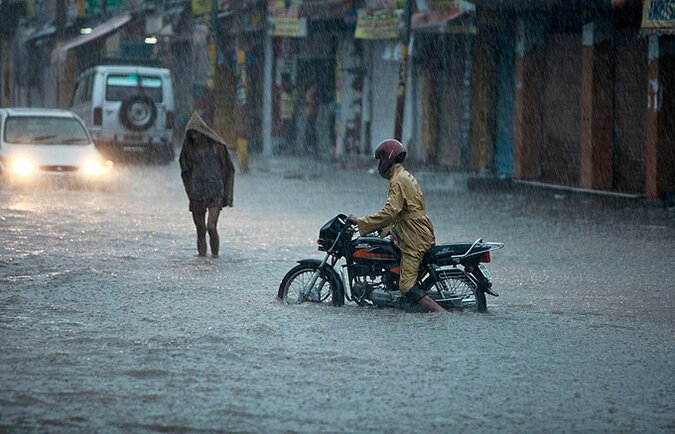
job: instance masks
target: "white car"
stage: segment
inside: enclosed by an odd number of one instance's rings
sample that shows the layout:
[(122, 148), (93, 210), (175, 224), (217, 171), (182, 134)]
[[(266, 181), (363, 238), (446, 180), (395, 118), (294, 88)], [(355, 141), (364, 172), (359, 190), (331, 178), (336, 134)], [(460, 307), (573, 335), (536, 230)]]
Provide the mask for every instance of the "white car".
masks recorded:
[(26, 108), (0, 108), (0, 173), (5, 183), (16, 186), (35, 184), (47, 180), (96, 186), (107, 186), (113, 177), (112, 163), (103, 159), (81, 119), (75, 114), (66, 110)]

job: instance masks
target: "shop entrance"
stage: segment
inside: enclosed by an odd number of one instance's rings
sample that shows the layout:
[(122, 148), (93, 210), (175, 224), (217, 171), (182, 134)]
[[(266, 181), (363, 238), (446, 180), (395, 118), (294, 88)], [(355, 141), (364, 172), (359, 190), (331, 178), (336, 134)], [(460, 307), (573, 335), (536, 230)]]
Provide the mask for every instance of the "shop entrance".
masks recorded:
[(297, 93), (295, 115), (296, 132), (295, 147), (296, 152), (325, 156), (331, 155), (335, 144), (334, 131), (335, 74), (335, 60), (328, 58), (305, 58), (297, 60), (297, 76), (296, 85)]

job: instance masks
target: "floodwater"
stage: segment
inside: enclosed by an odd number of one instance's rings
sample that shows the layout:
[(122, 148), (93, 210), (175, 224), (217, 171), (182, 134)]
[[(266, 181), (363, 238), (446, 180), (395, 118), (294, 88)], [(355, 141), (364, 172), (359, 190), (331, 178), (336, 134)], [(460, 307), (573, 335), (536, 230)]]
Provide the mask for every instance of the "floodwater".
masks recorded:
[(422, 314), (347, 305), (340, 308), (310, 304), (289, 307), (275, 301), (278, 283), (298, 258), (320, 258), (315, 242), (319, 226), (339, 212), (361, 214), (378, 210), (386, 196), (386, 182), (362, 170), (336, 170), (330, 165), (291, 159), (254, 162), (250, 175), (237, 175), (234, 208), (223, 210), (220, 223), (221, 257), (197, 258), (194, 232), (177, 166), (123, 166), (118, 188), (108, 191), (54, 189), (20, 192), (0, 188), (0, 432), (92, 433), (329, 432), (341, 433), (478, 432), (630, 432), (671, 433), (675, 431), (674, 298), (675, 223), (673, 211), (638, 204), (612, 203), (560, 196), (426, 189), (427, 206), (440, 241), (469, 241), (478, 237), (507, 244), (489, 263), (499, 298), (488, 298), (489, 313)]

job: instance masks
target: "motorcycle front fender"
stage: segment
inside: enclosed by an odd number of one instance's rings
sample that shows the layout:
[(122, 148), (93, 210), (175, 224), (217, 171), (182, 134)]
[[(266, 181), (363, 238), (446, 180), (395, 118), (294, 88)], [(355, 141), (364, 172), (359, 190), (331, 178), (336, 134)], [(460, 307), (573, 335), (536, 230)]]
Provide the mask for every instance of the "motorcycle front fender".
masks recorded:
[[(339, 289), (341, 294), (344, 294), (344, 284), (340, 276), (333, 267), (327, 263), (321, 268), (322, 276), (323, 276)], [(317, 259), (302, 259), (297, 261), (299, 264), (313, 266), (311, 267), (317, 268), (321, 267), (322, 261)]]

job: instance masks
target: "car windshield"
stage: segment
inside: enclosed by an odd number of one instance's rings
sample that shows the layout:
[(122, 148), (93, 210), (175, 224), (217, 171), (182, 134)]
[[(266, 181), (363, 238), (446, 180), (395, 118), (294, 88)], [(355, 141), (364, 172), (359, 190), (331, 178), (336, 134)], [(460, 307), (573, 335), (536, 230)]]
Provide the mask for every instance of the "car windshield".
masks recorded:
[(106, 99), (110, 101), (123, 101), (130, 97), (140, 94), (146, 95), (156, 103), (162, 103), (162, 83), (161, 78), (154, 76), (148, 76), (136, 74), (127, 74), (123, 75), (108, 75), (106, 82)]
[(81, 123), (77, 119), (71, 118), (39, 116), (17, 116), (7, 118), (4, 131), (4, 141), (8, 143), (17, 144), (61, 145), (65, 144), (80, 145), (90, 143), (86, 131)]

